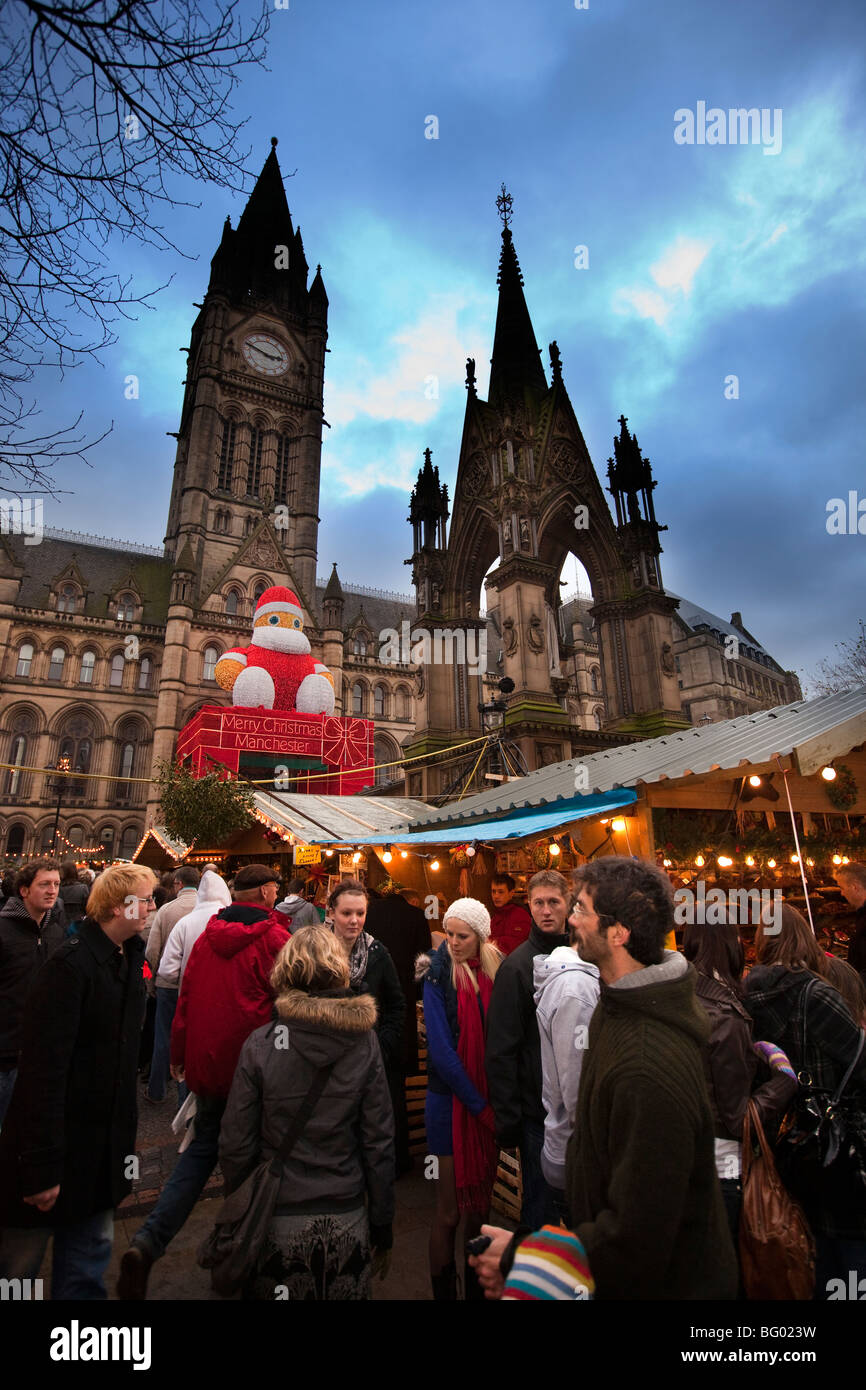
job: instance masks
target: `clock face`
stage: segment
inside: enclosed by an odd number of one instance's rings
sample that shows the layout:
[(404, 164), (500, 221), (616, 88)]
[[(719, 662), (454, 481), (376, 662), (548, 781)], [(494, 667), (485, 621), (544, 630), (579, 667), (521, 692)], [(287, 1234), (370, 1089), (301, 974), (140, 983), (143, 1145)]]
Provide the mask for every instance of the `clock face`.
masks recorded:
[(272, 376), (282, 375), (287, 370), (289, 363), (288, 353), (276, 338), (264, 333), (253, 333), (245, 339), (243, 345), (243, 355), (252, 368), (260, 373)]

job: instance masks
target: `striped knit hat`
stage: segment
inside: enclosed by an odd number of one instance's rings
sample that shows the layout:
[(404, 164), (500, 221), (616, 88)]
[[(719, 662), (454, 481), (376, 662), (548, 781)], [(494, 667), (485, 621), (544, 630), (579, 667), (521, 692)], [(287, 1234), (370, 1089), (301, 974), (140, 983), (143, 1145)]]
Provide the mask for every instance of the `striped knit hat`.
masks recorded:
[(577, 1236), (563, 1227), (548, 1225), (533, 1233), (519, 1244), (502, 1296), (504, 1301), (526, 1301), (589, 1300), (593, 1296), (595, 1287), (584, 1248)]

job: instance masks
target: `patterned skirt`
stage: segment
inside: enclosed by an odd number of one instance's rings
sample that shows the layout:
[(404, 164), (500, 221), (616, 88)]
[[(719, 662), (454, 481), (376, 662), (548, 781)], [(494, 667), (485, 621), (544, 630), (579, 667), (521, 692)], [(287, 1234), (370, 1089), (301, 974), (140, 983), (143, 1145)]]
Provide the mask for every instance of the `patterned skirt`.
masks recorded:
[(271, 1222), (254, 1275), (244, 1290), (244, 1298), (262, 1301), (345, 1301), (369, 1299), (371, 1254), (366, 1209), (362, 1207), (348, 1212), (318, 1215), (304, 1214), (275, 1216)]

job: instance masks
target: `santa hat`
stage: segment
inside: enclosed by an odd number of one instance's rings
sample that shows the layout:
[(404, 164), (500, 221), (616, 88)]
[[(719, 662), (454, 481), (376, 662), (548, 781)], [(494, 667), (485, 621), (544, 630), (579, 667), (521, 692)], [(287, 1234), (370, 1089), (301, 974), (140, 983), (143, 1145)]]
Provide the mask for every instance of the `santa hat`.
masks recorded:
[(451, 916), (461, 920), (468, 926), (484, 941), (490, 938), (491, 932), (490, 915), (484, 904), (474, 898), (461, 898), (456, 900), (447, 908), (443, 921), (443, 927)]
[(255, 609), (254, 620), (270, 612), (287, 613), (294, 617), (302, 619), (303, 615), (298, 596), (287, 587), (275, 586), (265, 590), (260, 597)]

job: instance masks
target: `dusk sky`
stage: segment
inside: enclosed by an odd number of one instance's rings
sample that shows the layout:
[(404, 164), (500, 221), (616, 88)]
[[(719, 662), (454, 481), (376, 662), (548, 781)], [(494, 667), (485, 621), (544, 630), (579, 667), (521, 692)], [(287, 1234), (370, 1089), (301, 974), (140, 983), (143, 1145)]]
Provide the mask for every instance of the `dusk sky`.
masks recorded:
[[(235, 102), (254, 179), (275, 136), (290, 205), (312, 272), (320, 261), (330, 304), (318, 569), (324, 577), (337, 559), (342, 580), (408, 592), (408, 496), (427, 445), (452, 493), (465, 403), (465, 359), (475, 357), (483, 397), (492, 347), (501, 227), (494, 202), (503, 179), (514, 199), (513, 233), (539, 347), (557, 338), (570, 396), (597, 471), (604, 476), (618, 416), (624, 412), (654, 468), (664, 584), (724, 617), (739, 609), (749, 630), (787, 667), (807, 672), (866, 617), (866, 534), (828, 535), (827, 501), (857, 491), (866, 524), (864, 294), (866, 233), (864, 65), (866, 10), (861, 0), (730, 0), (726, 3), (622, 0), (468, 0), (410, 1), (292, 0), (270, 17), (269, 72), (247, 70)], [(192, 260), (131, 245), (113, 247), (115, 268), (143, 292), (174, 278), (136, 322), (123, 322), (102, 364), (36, 380), (45, 426), (65, 423), (83, 407), (90, 434), (115, 426), (86, 467), (57, 471), (65, 496), (46, 505), (46, 524), (159, 545), (164, 536), (184, 375), (183, 353), (227, 212), (236, 224), (244, 200), (192, 184), (179, 192), (201, 206), (171, 215), (171, 240)], [(755, 107), (768, 113), (764, 144), (678, 144), (675, 112)], [(140, 377), (140, 399), (123, 399), (127, 373)], [(729, 377), (738, 377), (738, 399), (725, 398)], [(424, 138), (430, 116), (438, 119), (438, 139)], [(579, 246), (587, 247), (588, 267), (574, 266)]]

